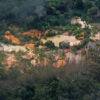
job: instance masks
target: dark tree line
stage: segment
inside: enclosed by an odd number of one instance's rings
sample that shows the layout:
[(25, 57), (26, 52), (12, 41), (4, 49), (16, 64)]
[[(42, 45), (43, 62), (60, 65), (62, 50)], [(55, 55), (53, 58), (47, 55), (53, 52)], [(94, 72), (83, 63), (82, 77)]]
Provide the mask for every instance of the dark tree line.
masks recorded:
[(80, 16), (85, 20), (87, 20), (91, 22), (96, 21), (100, 21), (99, 19), (100, 15), (100, 4), (99, 0), (4, 0), (0, 0), (0, 26), (4, 28), (5, 27), (8, 25), (12, 24), (29, 28), (39, 28), (43, 29), (44, 27), (46, 28), (52, 25), (66, 25), (70, 20), (73, 16)]

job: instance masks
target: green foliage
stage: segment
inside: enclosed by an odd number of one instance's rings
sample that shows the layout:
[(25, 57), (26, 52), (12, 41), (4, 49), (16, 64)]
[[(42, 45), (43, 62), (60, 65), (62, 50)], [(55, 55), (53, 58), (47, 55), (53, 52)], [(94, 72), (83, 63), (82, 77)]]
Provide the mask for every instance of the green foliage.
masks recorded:
[(43, 60), (45, 56), (44, 52), (42, 51), (41, 50), (40, 56), (40, 60)]
[(5, 80), (7, 77), (7, 72), (4, 70), (6, 69), (0, 68), (0, 80)]
[[(95, 88), (97, 91), (98, 89), (98, 94), (99, 92), (98, 86), (99, 84), (95, 81), (91, 79), (85, 78), (87, 77), (79, 76), (76, 75), (72, 77), (67, 78), (69, 79), (62, 80), (60, 81), (58, 89), (59, 97), (60, 100), (67, 100), (65, 99), (72, 100), (85, 100), (82, 98), (84, 98), (88, 95), (93, 95), (92, 99), (95, 98), (96, 100)], [(92, 88), (93, 86), (94, 88), (94, 89)], [(99, 87), (100, 89), (100, 86)]]
[(18, 32), (13, 28), (12, 27), (8, 27), (8, 29), (11, 33), (12, 34), (17, 37), (18, 36)]
[(33, 38), (34, 41), (38, 41), (38, 39), (35, 35)]
[(88, 8), (88, 15), (92, 17), (93, 18), (95, 18), (97, 15), (99, 11), (98, 7), (94, 6), (95, 7), (91, 7), (89, 10)]
[(69, 42), (65, 42), (63, 41), (59, 43), (59, 48), (63, 49), (67, 49), (70, 48), (70, 43)]
[(50, 49), (55, 49), (56, 48), (53, 42), (52, 41), (48, 41), (45, 43), (45, 47), (46, 46)]
[(4, 61), (5, 56), (4, 52), (0, 51), (0, 68), (2, 64), (1, 65), (2, 61)]
[[(8, 25), (12, 25), (13, 24), (25, 28), (23, 29), (37, 28), (42, 30), (46, 29), (51, 26), (66, 25), (70, 22), (70, 19), (74, 16), (79, 16), (83, 18), (83, 19), (87, 19), (89, 21), (99, 21), (100, 13), (99, 15), (100, 8), (99, 4), (100, 6), (99, 0), (94, 1), (92, 0), (58, 0), (33, 0), (35, 1), (27, 0), (14, 0), (16, 1), (11, 0), (5, 1), (1, 0), (0, 3), (0, 22), (1, 22), (0, 25), (3, 27), (0, 29), (4, 30)], [(38, 4), (38, 8), (37, 6)], [(28, 5), (30, 6), (27, 6)], [(39, 9), (40, 8), (42, 9)]]
[(4, 35), (3, 34), (4, 32), (8, 27), (8, 26), (5, 20), (2, 20), (0, 24), (0, 34)]
[[(100, 82), (100, 77), (99, 79), (100, 71), (100, 51), (99, 51), (95, 49), (89, 49), (89, 58), (93, 59), (92, 60), (92, 62), (90, 64), (90, 69), (89, 67), (90, 71), (90, 75), (95, 79)], [(100, 48), (100, 46), (97, 47)]]
[(88, 38), (90, 36), (91, 30), (87, 27), (83, 29), (83, 30), (85, 34), (85, 38)]
[(35, 47), (37, 47), (41, 45), (41, 46), (45, 44), (42, 43), (44, 42), (38, 41), (39, 42), (35, 44)]
[(73, 52), (75, 49), (75, 51), (80, 49), (84, 47), (84, 45), (85, 47), (88, 42), (89, 42), (89, 38), (84, 39), (79, 45), (77, 45), (73, 46), (72, 48)]
[(24, 42), (28, 42), (33, 39), (32, 36), (28, 35), (23, 35), (19, 37), (20, 41)]
[[(100, 92), (99, 94), (100, 88), (100, 84), (98, 84), (95, 80), (87, 78), (83, 76), (79, 75), (75, 75), (73, 76), (64, 78), (57, 80), (59, 79), (53, 78), (48, 80), (42, 81), (39, 83), (35, 81), (31, 81), (27, 83), (28, 82), (23, 83), (23, 85), (20, 85), (14, 88), (11, 85), (10, 88), (6, 91), (10, 91), (8, 92), (7, 92), (5, 97), (2, 97), (7, 99), (2, 99), (4, 100), (8, 100), (7, 98), (12, 98), (11, 100), (41, 100), (67, 100), (65, 99), (70, 100), (87, 100), (89, 99), (87, 98), (92, 98), (88, 100), (93, 100), (94, 99), (98, 100), (99, 96)], [(0, 99), (2, 96), (2, 92), (0, 95)]]
[(51, 30), (50, 29), (46, 36), (49, 37), (55, 36), (56, 34), (56, 32)]

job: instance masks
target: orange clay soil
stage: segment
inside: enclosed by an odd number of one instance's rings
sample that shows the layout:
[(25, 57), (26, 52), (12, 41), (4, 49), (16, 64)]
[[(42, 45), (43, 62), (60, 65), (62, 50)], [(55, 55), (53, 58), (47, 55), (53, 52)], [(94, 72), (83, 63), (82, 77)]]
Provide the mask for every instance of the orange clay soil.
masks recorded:
[(16, 37), (14, 35), (10, 34), (11, 35), (5, 35), (5, 39), (11, 40), (12, 42), (12, 43), (16, 44), (20, 44), (20, 40)]
[(34, 29), (36, 30), (32, 30), (25, 32), (24, 31), (24, 35), (29, 35), (33, 37), (36, 36), (39, 40), (41, 36), (41, 31)]
[[(18, 38), (11, 34), (11, 33), (8, 29), (5, 33), (5, 39), (6, 39), (13, 41), (11, 42), (15, 44), (20, 44), (21, 42)], [(39, 40), (41, 38), (42, 34), (43, 33), (39, 30), (36, 29), (32, 30), (22, 33), (24, 34), (22, 35), (29, 35), (33, 37), (36, 36)], [(31, 45), (33, 44), (28, 44), (27, 46), (32, 49), (35, 47)], [(49, 30), (46, 30), (44, 33), (44, 35), (48, 34)], [(57, 31), (55, 30), (54, 30), (55, 32)]]
[(72, 50), (70, 49), (66, 49), (65, 48), (64, 53), (72, 52)]
[[(33, 37), (36, 36), (39, 40), (41, 38), (42, 34), (43, 33), (39, 30), (35, 29), (33, 30), (29, 30), (31, 31), (24, 32), (24, 35), (29, 35)], [(49, 30), (45, 30), (44, 35), (48, 34)], [(56, 32), (57, 34), (57, 30), (53, 30)]]
[(20, 44), (21, 43), (19, 39), (13, 35), (11, 33), (8, 29), (5, 33), (5, 39), (11, 40), (12, 42), (12, 43), (16, 44)]
[(46, 30), (44, 33), (46, 34), (44, 35), (47, 35), (49, 31), (50, 30)]
[(24, 45), (26, 46), (26, 47), (32, 50), (34, 50), (34, 44), (30, 43), (28, 43)]

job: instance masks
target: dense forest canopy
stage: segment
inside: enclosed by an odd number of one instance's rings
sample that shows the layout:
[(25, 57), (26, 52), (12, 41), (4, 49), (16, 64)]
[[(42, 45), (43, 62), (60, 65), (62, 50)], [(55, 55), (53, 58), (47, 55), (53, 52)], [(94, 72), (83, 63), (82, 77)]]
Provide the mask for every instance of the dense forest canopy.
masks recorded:
[(0, 26), (3, 26), (5, 24), (10, 25), (8, 24), (13, 24), (31, 28), (35, 27), (38, 28), (45, 26), (54, 25), (66, 25), (73, 16), (81, 16), (83, 20), (88, 20), (89, 22), (98, 21), (100, 17), (100, 1), (98, 0), (4, 0), (0, 0), (0, 20), (1, 24)]
[[(91, 39), (91, 31), (94, 35), (100, 31), (100, 26), (91, 28), (87, 26), (84, 28), (81, 27), (81, 24), (77, 23), (75, 24), (71, 24), (71, 19), (76, 16), (85, 21), (89, 25), (88, 23), (94, 23), (99, 26), (100, 22), (100, 0), (0, 0), (0, 58), (0, 100), (100, 100), (100, 40), (96, 41)], [(40, 41), (43, 37), (43, 39), (51, 38), (54, 36), (65, 35), (72, 36), (81, 42), (77, 45), (70, 46), (69, 42), (64, 41), (60, 42), (66, 45), (61, 45), (57, 48), (52, 41), (47, 41), (45, 44)], [(27, 52), (21, 52), (25, 50), (23, 49), (16, 52), (9, 49), (15, 48), (11, 46), (19, 46), (23, 47), (26, 45), (32, 46), (32, 50), (26, 47)], [(69, 63), (69, 58), (65, 58), (67, 53), (72, 54), (71, 59), (72, 60), (74, 54), (77, 58), (81, 63), (77, 64), (75, 62)], [(85, 59), (83, 62), (78, 57), (78, 53)], [(18, 44), (14, 43), (10, 39), (17, 40)], [(56, 63), (62, 65), (57, 68)], [(90, 47), (87, 45), (90, 41)], [(8, 52), (4, 50), (7, 48)], [(5, 48), (2, 48), (4, 44)], [(36, 35), (32, 34), (35, 33)]]

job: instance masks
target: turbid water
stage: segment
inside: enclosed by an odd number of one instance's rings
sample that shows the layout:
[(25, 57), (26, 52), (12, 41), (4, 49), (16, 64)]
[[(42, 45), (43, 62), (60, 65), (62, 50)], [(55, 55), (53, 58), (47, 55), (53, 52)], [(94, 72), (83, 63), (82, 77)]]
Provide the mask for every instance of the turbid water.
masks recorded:
[(53, 37), (49, 37), (46, 39), (45, 39), (40, 40), (44, 43), (48, 41), (48, 40), (52, 41), (55, 45), (55, 46), (59, 47), (59, 43), (63, 41), (66, 41), (70, 43), (70, 46), (77, 45), (81, 42), (75, 38), (75, 36), (61, 35), (57, 35)]

